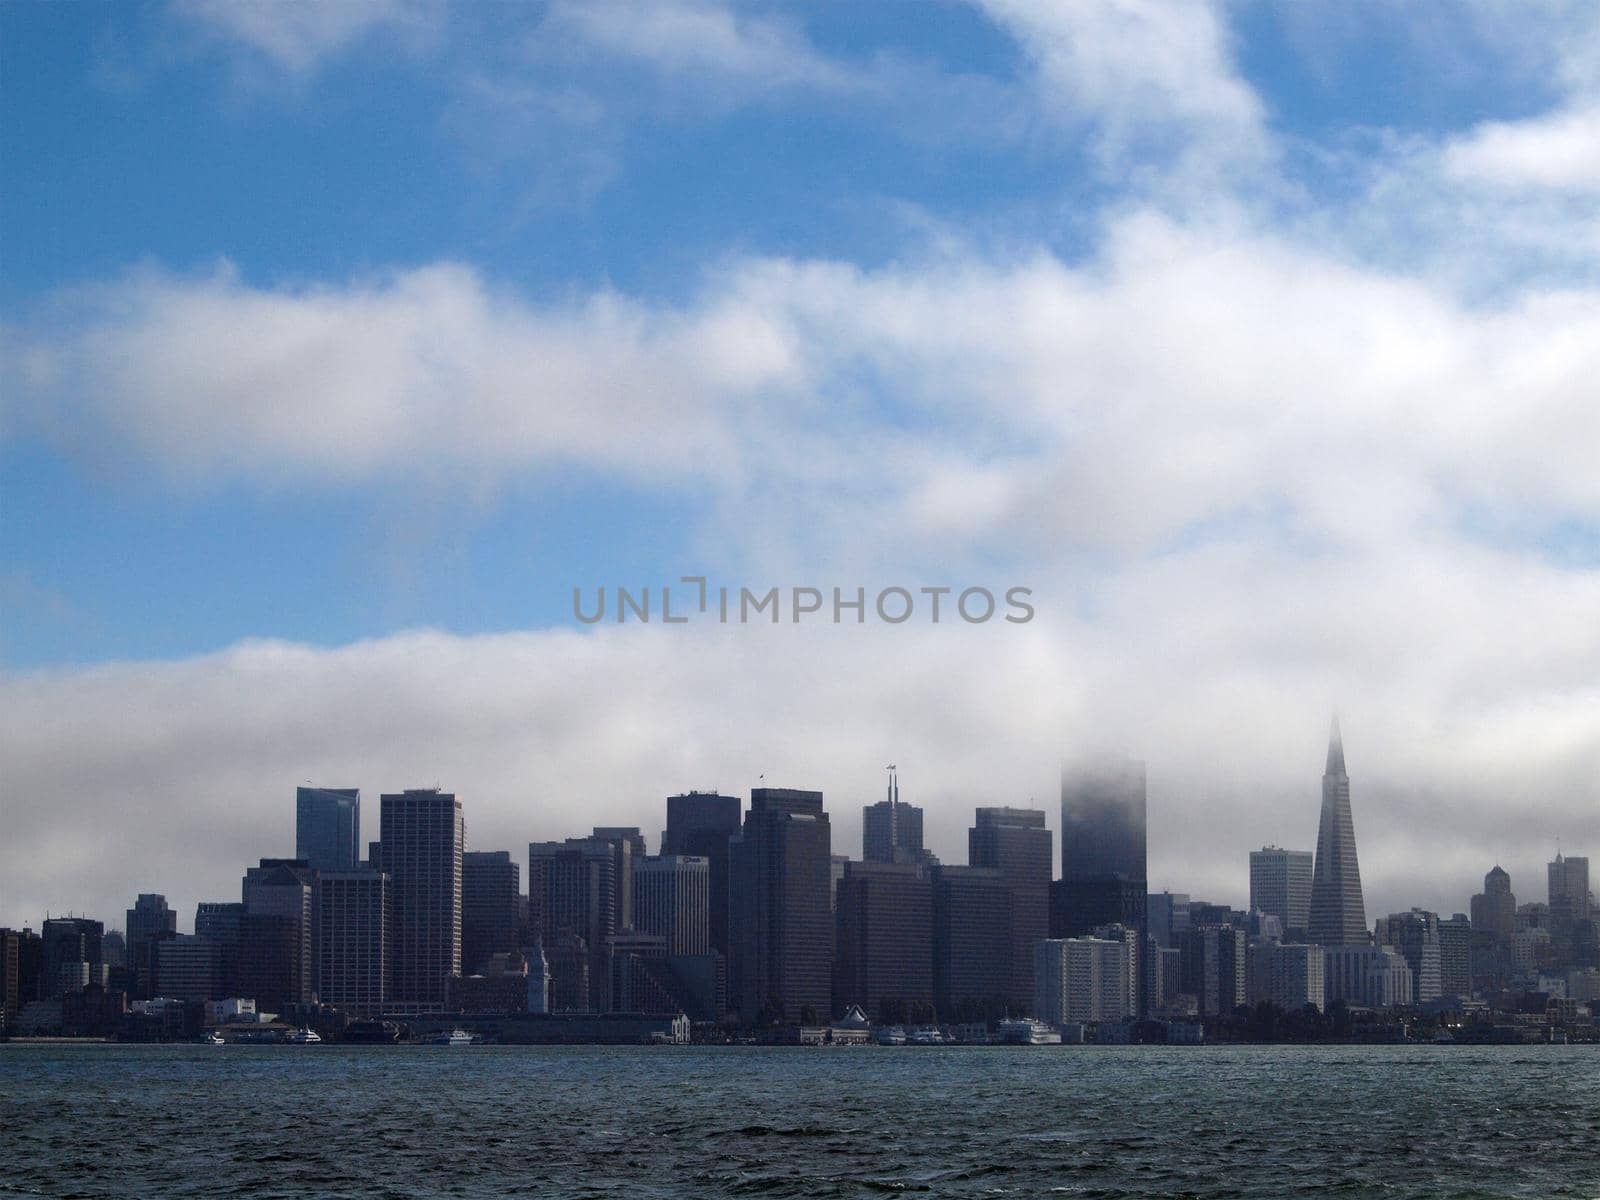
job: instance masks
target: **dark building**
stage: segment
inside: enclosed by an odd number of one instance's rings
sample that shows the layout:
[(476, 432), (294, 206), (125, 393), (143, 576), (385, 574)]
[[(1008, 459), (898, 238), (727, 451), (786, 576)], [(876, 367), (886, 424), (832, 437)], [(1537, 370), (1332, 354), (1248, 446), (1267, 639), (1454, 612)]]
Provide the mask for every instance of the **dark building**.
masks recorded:
[(886, 863), (924, 863), (927, 859), (923, 843), (923, 809), (900, 801), (897, 776), (892, 768), (886, 799), (863, 808), (863, 861)]
[(23, 1005), (40, 998), (41, 975), (43, 966), (43, 945), (41, 936), (30, 930), (0, 929), (0, 1029), (15, 1020)]
[(730, 1001), (746, 1024), (813, 1023), (829, 1017), (835, 932), (831, 907), (831, 832), (821, 792), (788, 789), (754, 788), (742, 832), (730, 844)]
[(381, 871), (360, 870), (320, 872), (317, 877), (316, 924), (318, 1001), (359, 1017), (374, 1017), (386, 1012), (393, 988), (392, 959), (392, 889), (390, 877)]
[(708, 859), (710, 876), (708, 923), (711, 949), (724, 956), (729, 953), (728, 915), (728, 868), (729, 840), (740, 832), (741, 806), (740, 798), (712, 793), (692, 792), (669, 797), (667, 801), (667, 826), (663, 835), (661, 854), (665, 856), (696, 856)]
[(412, 789), (396, 794), (383, 794), (380, 799), (381, 870), (391, 877), (391, 1011), (411, 1013), (442, 1011), (446, 1005), (448, 981), (461, 972), (463, 815), (459, 798), (436, 789)]
[(618, 932), (616, 865), (618, 852), (615, 842), (576, 837), (562, 842), (529, 843), (529, 886), (539, 888), (543, 943), (550, 958), (553, 993), (565, 997), (571, 972), (558, 958), (556, 951), (570, 946), (570, 939), (581, 939), (589, 958), (585, 970), (588, 993), (584, 1007), (597, 1013), (611, 1010), (611, 941)]
[(619, 931), (635, 929), (633, 889), (634, 865), (646, 857), (646, 845), (641, 831), (636, 827), (595, 827), (591, 836), (595, 840), (612, 845), (616, 886), (616, 927)]
[(517, 950), (520, 919), (520, 867), (508, 851), (463, 852), (462, 859), (462, 970), (464, 975), (478, 974), (490, 956)]
[(590, 955), (588, 946), (584, 938), (567, 928), (551, 939), (547, 938), (543, 945), (550, 976), (549, 1011), (553, 1013), (592, 1011), (589, 969)]
[(195, 921), (195, 933), (217, 944), (219, 948), (219, 988), (224, 998), (241, 996), (238, 971), (241, 919), (245, 911), (245, 904), (238, 902), (200, 902), (197, 906)]
[(268, 911), (249, 911), (239, 917), (239, 946), (236, 967), (238, 988), (243, 997), (254, 999), (260, 1012), (282, 1013), (287, 1006), (306, 1002), (310, 996), (308, 936), (304, 923), (292, 915)]
[(66, 917), (45, 919), (41, 928), (43, 975), (40, 985), (40, 999), (59, 998), (65, 992), (93, 983), (103, 982), (102, 942), (104, 931), (102, 922), (85, 918)]
[[(1101, 925), (1116, 924), (1139, 930), (1140, 941), (1148, 933), (1146, 863), (1147, 790), (1145, 765), (1137, 760), (1120, 756), (1102, 756), (1063, 767), (1061, 793), (1062, 819), (1062, 878), (1052, 889), (1050, 930), (1053, 938), (1083, 937)], [(1148, 1010), (1147, 989), (1140, 987), (1139, 1011)]]
[[(313, 929), (313, 873), (304, 859), (263, 858), (257, 867), (248, 868), (241, 887), (246, 916), (281, 918), (296, 926), (292, 936), (261, 922), (251, 925), (248, 938), (241, 920), (240, 981), (243, 988), (247, 979), (259, 987), (265, 985), (279, 1004), (310, 1002), (315, 991)], [(281, 957), (292, 949), (298, 960), (291, 966), (285, 966)], [(247, 988), (243, 994), (261, 1001), (262, 997)], [(247, 956), (251, 959), (248, 975), (242, 962)], [(269, 977), (270, 970), (280, 972)]]
[(209, 939), (196, 935), (184, 935), (168, 932), (150, 940), (151, 995), (183, 1001), (203, 1001), (221, 997), (220, 978), (220, 947)]
[(927, 1019), (926, 1012), (933, 1006), (932, 887), (927, 872), (917, 865), (874, 862), (847, 863), (837, 896), (834, 1012), (842, 1012), (852, 1003), (889, 1021)]
[(358, 788), (320, 788), (307, 786), (296, 788), (296, 857), (307, 862), (314, 871), (350, 871), (356, 869), (360, 856), (360, 794)]
[(1020, 1010), (1012, 1003), (1013, 887), (1004, 873), (995, 869), (943, 864), (932, 869), (933, 971), (935, 1002), (940, 1020), (971, 1021), (1004, 1015), (1009, 1008), (1018, 1016), (1032, 1009), (1032, 1000)]
[(1181, 992), (1195, 996), (1202, 1015), (1228, 1015), (1237, 1007), (1246, 1003), (1248, 978), (1246, 933), (1244, 929), (1230, 925), (1205, 925), (1188, 929), (1179, 937)]
[(1007, 807), (985, 807), (976, 809), (974, 826), (969, 830), (969, 865), (999, 870), (1013, 889), (1011, 943), (1011, 969), (1008, 1002), (1020, 1013), (1030, 1012), (1034, 1003), (1034, 944), (1050, 935), (1050, 890), (1053, 858), (1052, 837), (1042, 811)]
[(133, 969), (137, 992), (136, 998), (149, 998), (155, 994), (152, 989), (154, 976), (152, 944), (159, 936), (176, 932), (176, 913), (170, 908), (163, 894), (139, 894), (133, 907), (125, 911), (125, 940), (128, 964)]

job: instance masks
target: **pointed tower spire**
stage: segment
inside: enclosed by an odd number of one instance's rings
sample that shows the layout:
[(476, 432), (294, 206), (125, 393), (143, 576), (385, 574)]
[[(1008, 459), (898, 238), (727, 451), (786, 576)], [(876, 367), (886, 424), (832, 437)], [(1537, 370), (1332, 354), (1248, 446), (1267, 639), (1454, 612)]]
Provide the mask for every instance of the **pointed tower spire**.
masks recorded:
[(1342, 737), (1337, 712), (1332, 717), (1330, 730), (1328, 751), (1325, 770), (1326, 775), (1341, 776), (1346, 774)]

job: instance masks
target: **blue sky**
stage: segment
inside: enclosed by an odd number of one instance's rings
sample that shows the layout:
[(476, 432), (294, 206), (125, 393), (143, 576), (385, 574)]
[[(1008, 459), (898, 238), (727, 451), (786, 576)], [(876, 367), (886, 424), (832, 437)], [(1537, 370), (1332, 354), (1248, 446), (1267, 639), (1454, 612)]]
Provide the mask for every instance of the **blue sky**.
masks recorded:
[[(1239, 760), (1195, 793), (1266, 812), (1343, 698), (1355, 761), (1367, 733), (1374, 780), (1423, 808), (1465, 769), (1486, 793), (1534, 770), (1549, 819), (1526, 833), (1533, 860), (1592, 800), (1599, 560), (1600, 28), (1590, 5), (718, 4), (715, 0), (501, 6), (371, 2), (0, 5), (0, 676), (13, 752), (30, 763), (42, 796), (28, 814), (66, 843), (50, 795), (105, 796), (118, 778), (136, 793), (229, 794), (265, 812), (283, 780), (388, 782), (389, 762), (477, 783), (490, 831), (508, 842), (532, 774), (564, 789), (620, 788), (647, 826), (662, 757), (729, 780), (777, 760), (863, 791), (886, 742), (921, 744), (953, 813), (993, 778), (1009, 795), (1049, 794), (1053, 739), (1171, 746), (1151, 772), (1179, 806), (1183, 748), (1229, 739)], [(681, 640), (582, 629), (570, 618), (571, 587), (658, 584), (697, 572), (737, 585), (1028, 582), (1041, 594), (1041, 622), (1018, 649), (973, 637), (918, 652), (940, 682), (900, 679), (903, 642)], [(566, 688), (579, 676), (601, 688), (584, 717), (602, 723), (665, 676), (706, 697), (766, 679), (796, 707), (782, 718), (849, 750), (756, 748), (759, 726), (706, 741), (670, 726), (600, 763), (562, 748), (611, 735), (577, 720)], [(349, 746), (311, 752), (251, 695), (263, 644), (286, 695), (331, 693), (327, 671), (369, 680)], [(166, 704), (169, 727), (109, 748), (69, 789), (59, 739)], [(425, 725), (509, 721), (530, 741), (408, 758)], [(1485, 842), (1509, 836), (1490, 804), (1428, 886), (1459, 893)], [(191, 769), (171, 749), (194, 738), (270, 747)], [(428, 647), (428, 665), (391, 679), (381, 664)], [(950, 699), (999, 692), (1010, 721)], [(560, 736), (499, 709), (563, 714)], [(686, 707), (674, 720), (719, 729), (726, 714)], [(391, 710), (396, 692), (449, 694)]]

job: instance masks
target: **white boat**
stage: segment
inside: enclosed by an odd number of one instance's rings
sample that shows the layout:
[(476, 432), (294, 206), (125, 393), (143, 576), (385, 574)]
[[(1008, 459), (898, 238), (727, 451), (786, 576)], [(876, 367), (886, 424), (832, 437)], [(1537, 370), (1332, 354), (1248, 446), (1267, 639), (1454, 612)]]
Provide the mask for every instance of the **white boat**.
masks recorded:
[(1043, 1022), (1033, 1018), (1020, 1018), (1000, 1021), (998, 1025), (1000, 1039), (1004, 1044), (1017, 1045), (1059, 1045), (1063, 1041), (1060, 1032)]
[(462, 1046), (471, 1045), (473, 1041), (472, 1035), (463, 1030), (456, 1028), (447, 1033), (443, 1032), (434, 1035), (426, 1040), (426, 1044), (445, 1046)]
[(949, 1040), (942, 1030), (934, 1027), (920, 1027), (909, 1032), (906, 1037), (906, 1044), (918, 1046), (941, 1045), (947, 1044)]
[(222, 1045), (226, 1044), (225, 1040), (217, 1031), (211, 1031), (205, 1035), (201, 1042), (210, 1045)]
[(318, 1034), (308, 1028), (303, 1028), (289, 1033), (285, 1039), (288, 1043), (297, 1045), (314, 1044), (320, 1043), (322, 1040)]
[(881, 1026), (874, 1032), (874, 1040), (880, 1045), (900, 1046), (906, 1044), (907, 1038), (905, 1030), (900, 1026)]

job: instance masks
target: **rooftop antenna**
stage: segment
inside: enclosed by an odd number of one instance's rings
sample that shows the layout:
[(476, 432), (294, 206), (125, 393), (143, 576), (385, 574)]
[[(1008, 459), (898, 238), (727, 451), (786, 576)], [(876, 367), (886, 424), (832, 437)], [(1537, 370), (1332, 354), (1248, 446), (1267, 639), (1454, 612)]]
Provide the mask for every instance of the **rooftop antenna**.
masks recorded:
[(892, 808), (898, 805), (898, 788), (895, 764), (890, 764), (885, 768), (889, 773), (889, 778), (887, 790), (887, 798)]

